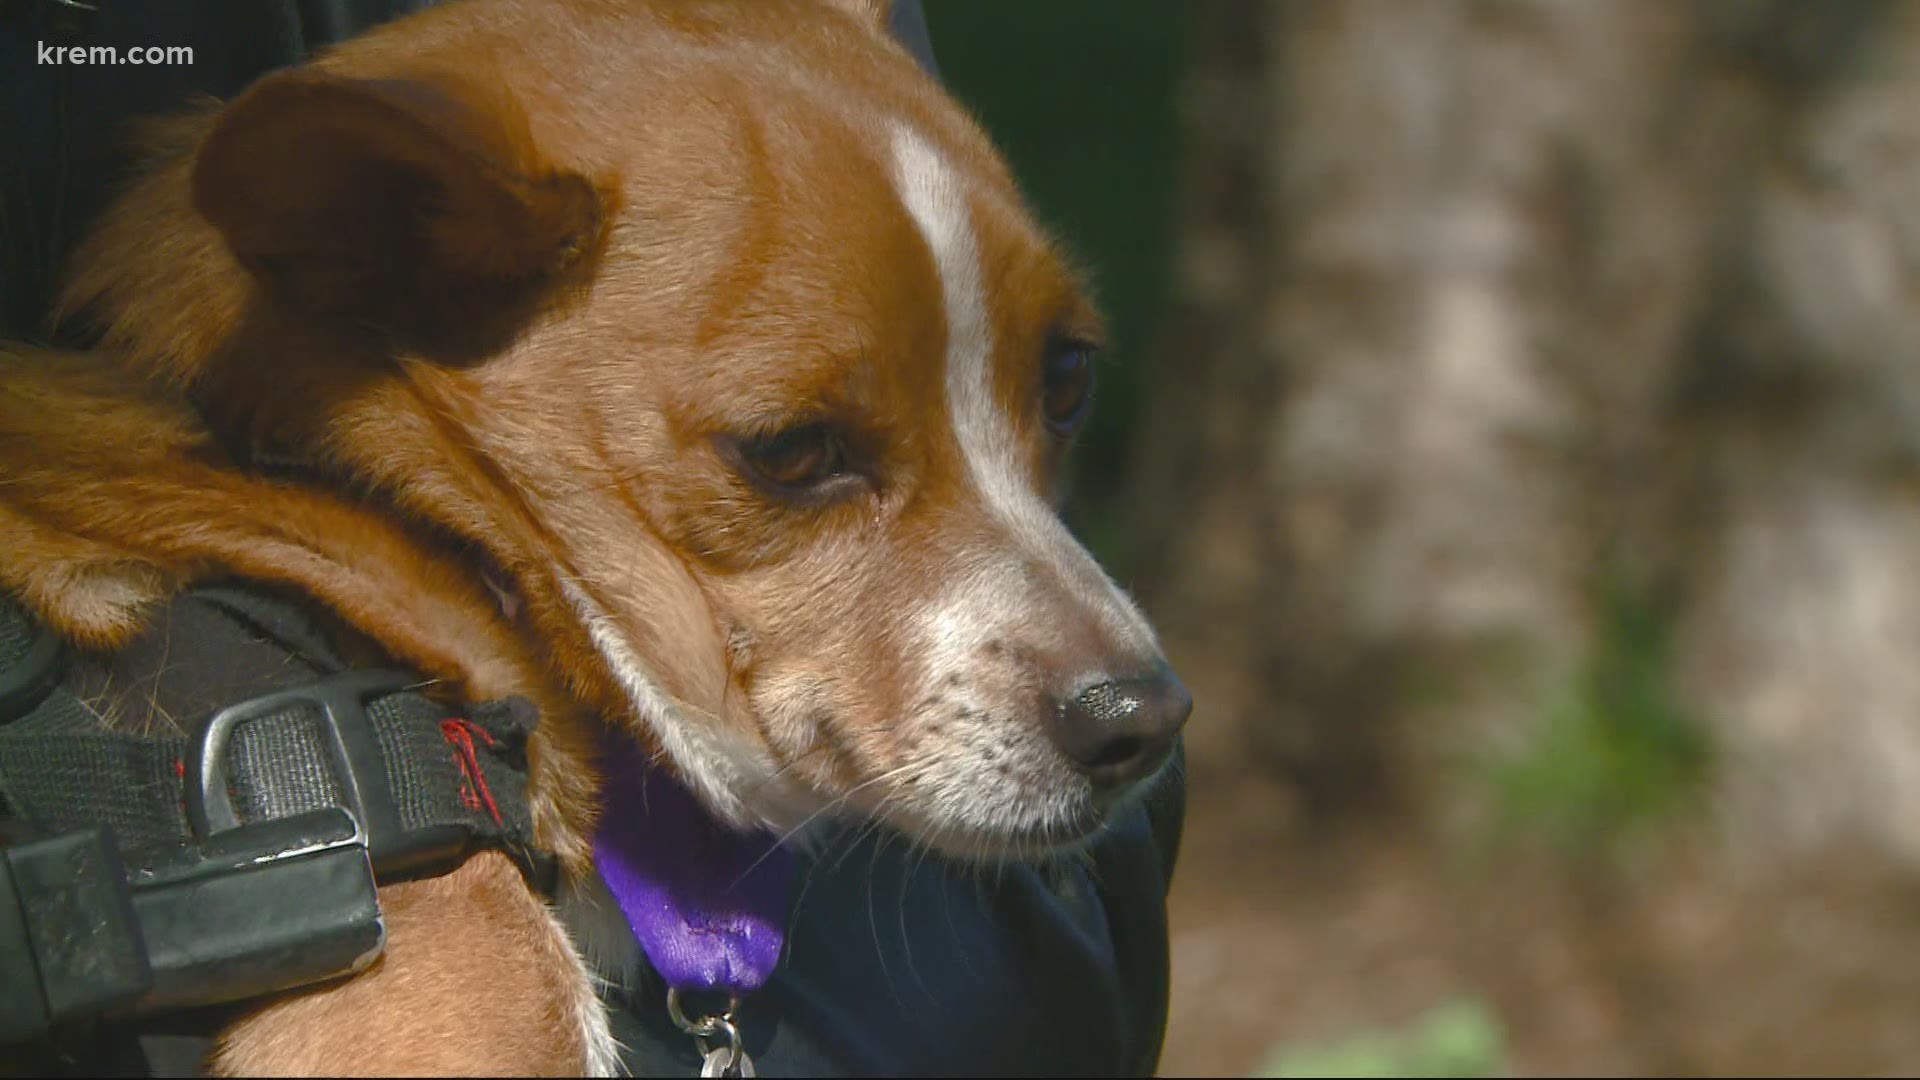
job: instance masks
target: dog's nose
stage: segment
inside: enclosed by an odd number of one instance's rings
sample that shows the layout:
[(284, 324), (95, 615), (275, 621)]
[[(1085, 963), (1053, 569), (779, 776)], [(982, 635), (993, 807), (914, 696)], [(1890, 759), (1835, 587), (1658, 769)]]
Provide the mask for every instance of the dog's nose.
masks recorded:
[(1150, 676), (1107, 681), (1092, 686), (1059, 703), (1054, 710), (1051, 735), (1057, 747), (1100, 788), (1115, 788), (1151, 774), (1169, 757), (1178, 733), (1192, 710), (1192, 697), (1184, 685), (1169, 671), (1163, 669)]

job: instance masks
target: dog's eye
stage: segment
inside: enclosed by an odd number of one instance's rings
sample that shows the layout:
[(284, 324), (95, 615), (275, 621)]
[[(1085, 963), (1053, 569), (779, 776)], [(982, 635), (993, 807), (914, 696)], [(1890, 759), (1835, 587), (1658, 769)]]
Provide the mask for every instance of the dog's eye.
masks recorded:
[(1090, 410), (1094, 380), (1094, 347), (1081, 342), (1063, 341), (1050, 348), (1043, 370), (1042, 410), (1048, 427), (1057, 435), (1071, 435), (1081, 424)]
[(824, 424), (812, 423), (788, 428), (770, 435), (744, 438), (735, 443), (738, 460), (750, 478), (779, 496), (802, 498), (823, 494), (838, 480), (851, 478), (845, 445), (834, 429)]

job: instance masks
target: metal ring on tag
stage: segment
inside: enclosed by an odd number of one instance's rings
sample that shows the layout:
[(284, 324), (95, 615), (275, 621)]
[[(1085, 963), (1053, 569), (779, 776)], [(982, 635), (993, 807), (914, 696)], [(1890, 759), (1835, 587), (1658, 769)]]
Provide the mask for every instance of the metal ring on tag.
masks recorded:
[(721, 1017), (708, 1018), (713, 1023), (714, 1031), (708, 1034), (696, 1034), (694, 1037), (696, 1045), (703, 1056), (709, 1054), (713, 1048), (710, 1044), (713, 1035), (725, 1035), (725, 1044), (722, 1048), (735, 1055), (740, 1053), (742, 1043), (737, 1027), (730, 1021)]
[(732, 1061), (728, 1062), (730, 1047), (716, 1047), (705, 1056), (700, 1074), (703, 1077), (756, 1077), (757, 1073), (750, 1057), (742, 1050), (732, 1051)]
[(742, 1000), (737, 996), (730, 996), (726, 1010), (716, 1016), (708, 1016), (696, 1021), (688, 1019), (684, 1011), (678, 988), (669, 988), (667, 995), (667, 1006), (670, 1018), (683, 1032), (698, 1037), (710, 1037), (719, 1031), (717, 1022), (724, 1021), (730, 1022), (740, 1006)]
[(695, 1043), (703, 1059), (702, 1076), (740, 1077), (754, 1075), (751, 1059), (745, 1053), (737, 1027), (725, 1017), (708, 1017), (717, 1029), (716, 1033), (726, 1036), (723, 1045), (709, 1045), (709, 1035), (695, 1035)]
[[(756, 1075), (752, 1060), (745, 1051), (733, 1017), (740, 1004), (739, 997), (731, 997), (724, 1012), (694, 1020), (688, 1018), (682, 1005), (678, 990), (670, 988), (667, 997), (669, 1016), (676, 1026), (693, 1037), (702, 1060), (701, 1077), (752, 1077)], [(724, 1036), (724, 1042), (719, 1045), (711, 1045), (715, 1036)]]

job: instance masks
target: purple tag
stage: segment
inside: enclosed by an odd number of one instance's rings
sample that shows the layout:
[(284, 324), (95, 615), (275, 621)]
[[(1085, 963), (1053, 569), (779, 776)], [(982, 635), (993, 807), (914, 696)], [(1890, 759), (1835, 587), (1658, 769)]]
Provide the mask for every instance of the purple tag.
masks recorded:
[(593, 845), (597, 866), (650, 962), (670, 987), (684, 992), (715, 991), (741, 996), (761, 987), (772, 975), (782, 952), (795, 866), (792, 856), (765, 832), (736, 833), (717, 823), (667, 770), (650, 767), (641, 747), (625, 739), (610, 745), (603, 759), (606, 783), (603, 810)]

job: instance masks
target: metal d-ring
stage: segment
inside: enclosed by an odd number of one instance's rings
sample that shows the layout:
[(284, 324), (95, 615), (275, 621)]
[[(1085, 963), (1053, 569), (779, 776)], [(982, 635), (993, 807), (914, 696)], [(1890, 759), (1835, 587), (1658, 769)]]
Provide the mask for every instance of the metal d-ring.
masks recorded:
[[(755, 1075), (753, 1063), (744, 1050), (741, 1037), (733, 1018), (740, 1005), (740, 998), (732, 995), (724, 1012), (693, 1020), (685, 1014), (678, 988), (669, 988), (667, 996), (668, 1015), (677, 1027), (693, 1037), (703, 1063), (700, 1076), (751, 1077)], [(713, 1040), (721, 1036), (725, 1040), (717, 1046)]]
[(706, 1037), (695, 1036), (695, 1042), (703, 1061), (702, 1076), (740, 1077), (754, 1075), (752, 1063), (742, 1047), (738, 1030), (730, 1020), (718, 1019), (717, 1025), (727, 1041), (722, 1045), (711, 1045)]
[(731, 1027), (731, 1022), (741, 1003), (739, 996), (729, 996), (727, 1008), (719, 1014), (706, 1016), (696, 1021), (688, 1018), (684, 1010), (679, 989), (670, 987), (667, 994), (667, 1005), (669, 1016), (679, 1029), (698, 1038), (709, 1038), (720, 1031), (718, 1024), (725, 1021)]

